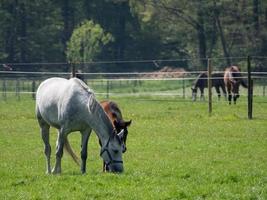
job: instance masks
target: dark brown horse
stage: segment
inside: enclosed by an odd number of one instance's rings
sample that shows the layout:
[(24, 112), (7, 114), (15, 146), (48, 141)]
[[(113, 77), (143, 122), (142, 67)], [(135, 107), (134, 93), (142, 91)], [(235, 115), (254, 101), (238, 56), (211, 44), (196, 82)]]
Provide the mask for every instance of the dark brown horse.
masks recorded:
[[(131, 120), (129, 121), (124, 121), (122, 115), (121, 111), (116, 103), (112, 101), (108, 101), (107, 100), (100, 102), (100, 104), (108, 116), (117, 132), (118, 133), (120, 133), (121, 130), (124, 130), (123, 139), (122, 137), (123, 147), (123, 153), (127, 151), (126, 143), (128, 132), (128, 131), (127, 127), (130, 126), (131, 122)], [(103, 171), (106, 171), (107, 169), (105, 163), (103, 165)], [(100, 142), (99, 140), (100, 145), (102, 146)]]
[(233, 97), (233, 101), (235, 105), (236, 103), (236, 102), (239, 97), (239, 88), (240, 84), (245, 88), (247, 88), (248, 87), (244, 80), (243, 80), (240, 69), (236, 66), (233, 66), (226, 68), (224, 74), (224, 81), (227, 89), (228, 95), (228, 100), (230, 105)]
[[(192, 100), (195, 101), (196, 101), (197, 95), (197, 88), (199, 88), (201, 94), (200, 95), (200, 99), (204, 100), (204, 88), (207, 88), (208, 86), (207, 74), (206, 72), (198, 75), (197, 79), (195, 80), (191, 89), (192, 89)], [(222, 91), (225, 97), (226, 97), (226, 91), (224, 82), (223, 78), (223, 74), (219, 73), (212, 73), (212, 87), (215, 87), (216, 91), (218, 95), (218, 99), (220, 99), (221, 95), (220, 90), (220, 87)]]

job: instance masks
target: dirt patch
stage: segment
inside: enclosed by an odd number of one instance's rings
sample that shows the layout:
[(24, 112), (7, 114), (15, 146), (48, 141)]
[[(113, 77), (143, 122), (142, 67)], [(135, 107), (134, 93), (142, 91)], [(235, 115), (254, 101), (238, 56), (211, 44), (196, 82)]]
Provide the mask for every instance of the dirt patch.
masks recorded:
[(166, 66), (161, 69), (157, 71), (152, 72), (147, 74), (142, 75), (143, 78), (179, 78), (184, 76), (186, 72), (184, 68), (173, 68), (169, 66)]

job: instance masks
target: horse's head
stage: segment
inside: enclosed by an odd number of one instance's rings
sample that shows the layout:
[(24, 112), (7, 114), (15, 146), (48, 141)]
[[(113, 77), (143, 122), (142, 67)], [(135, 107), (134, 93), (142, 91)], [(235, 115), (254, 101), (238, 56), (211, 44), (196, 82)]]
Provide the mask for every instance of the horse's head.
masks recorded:
[(197, 88), (192, 88), (194, 87), (191, 88), (192, 92), (192, 100), (195, 101), (196, 101), (197, 93)]
[(122, 152), (125, 153), (127, 149), (126, 144), (127, 137), (128, 133), (128, 131), (127, 127), (130, 126), (132, 121), (130, 120), (131, 121), (118, 120), (114, 120), (114, 125), (116, 129), (117, 133), (121, 134), (122, 129), (123, 131), (123, 135), (121, 136), (120, 137), (122, 141), (122, 145), (123, 149)]
[(232, 92), (234, 95), (234, 99), (240, 98), (239, 97), (239, 88), (240, 84), (242, 81), (242, 76), (240, 72), (240, 69), (236, 66), (231, 66), (231, 81), (230, 79), (232, 86)]
[(105, 165), (105, 169), (106, 171), (119, 173), (123, 172), (123, 163), (122, 159), (123, 143), (122, 139), (124, 136), (124, 131), (123, 129), (120, 133), (116, 134), (112, 133), (111, 137), (108, 140), (105, 145), (102, 146), (100, 154), (104, 161)]

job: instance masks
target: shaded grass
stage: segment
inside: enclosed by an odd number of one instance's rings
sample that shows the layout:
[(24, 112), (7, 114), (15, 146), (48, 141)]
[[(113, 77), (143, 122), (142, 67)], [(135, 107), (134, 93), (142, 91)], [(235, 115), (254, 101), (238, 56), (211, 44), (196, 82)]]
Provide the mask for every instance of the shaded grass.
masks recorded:
[[(155, 99), (150, 97), (141, 99), (130, 98), (116, 99), (121, 108), (126, 119), (133, 119), (133, 125), (129, 128), (128, 151), (124, 156), (125, 172), (121, 175), (101, 173), (102, 162), (99, 156), (99, 147), (95, 133), (91, 137), (88, 150), (89, 154), (86, 175), (81, 175), (78, 168), (68, 155), (64, 155), (62, 165), (63, 174), (59, 176), (45, 176), (45, 158), (43, 154), (43, 147), (34, 113), (34, 104), (32, 100), (0, 102), (0, 175), (1, 179), (0, 190), (0, 199), (267, 199), (267, 104), (262, 104), (254, 108), (255, 120), (247, 120), (246, 104), (241, 101), (235, 106), (228, 106), (226, 102), (214, 102), (213, 114), (209, 117), (207, 113), (207, 102), (184, 102), (179, 99)], [(69, 136), (72, 145), (76, 152), (80, 151), (79, 143), (80, 137), (79, 133), (74, 133)], [(51, 143), (54, 154), (56, 135), (56, 131), (51, 129)]]

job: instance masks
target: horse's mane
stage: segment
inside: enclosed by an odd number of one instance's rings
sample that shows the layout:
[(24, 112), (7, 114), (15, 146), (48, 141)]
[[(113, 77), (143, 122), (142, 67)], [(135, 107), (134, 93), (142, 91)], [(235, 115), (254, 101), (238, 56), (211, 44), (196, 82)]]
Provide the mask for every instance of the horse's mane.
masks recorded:
[(240, 70), (238, 66), (230, 66), (229, 69), (230, 78), (234, 78), (233, 79), (241, 77)]
[[(108, 129), (113, 130), (113, 126), (112, 123), (109, 118), (107, 114), (104, 110), (100, 105), (96, 99), (95, 95), (92, 89), (87, 86), (83, 81), (77, 78), (70, 78), (82, 87), (86, 92), (90, 93), (90, 95), (88, 101), (88, 111), (91, 113), (99, 113), (96, 115), (101, 116), (101, 117), (104, 121), (108, 121), (111, 123), (109, 124), (105, 124), (110, 128)], [(112, 134), (113, 133), (109, 131), (110, 137)]]
[(90, 93), (94, 93), (94, 92), (90, 87), (89, 89), (88, 85), (85, 84), (81, 79), (77, 78), (72, 78), (72, 80), (73, 80), (77, 83), (85, 90)]
[(240, 70), (238, 66), (233, 66), (229, 67), (230, 69), (230, 71), (235, 72), (240, 72)]
[(112, 115), (116, 118), (122, 120), (122, 115), (120, 110), (117, 104), (111, 101), (109, 103), (112, 110)]

